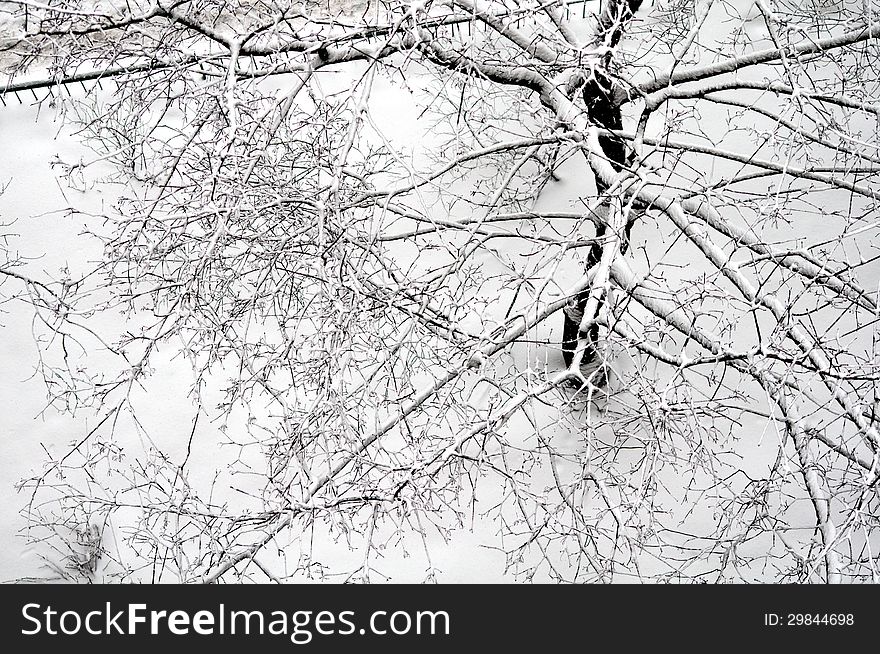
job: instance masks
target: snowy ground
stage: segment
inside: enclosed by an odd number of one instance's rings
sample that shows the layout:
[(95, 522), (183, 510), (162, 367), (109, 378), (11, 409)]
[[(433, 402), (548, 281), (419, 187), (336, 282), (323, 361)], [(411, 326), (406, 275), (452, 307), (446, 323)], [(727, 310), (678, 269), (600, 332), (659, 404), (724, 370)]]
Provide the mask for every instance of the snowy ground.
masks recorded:
[[(83, 269), (100, 254), (93, 241), (82, 235), (83, 220), (66, 215), (58, 209), (71, 206), (84, 211), (96, 211), (102, 202), (112, 201), (112, 189), (97, 187), (85, 192), (70, 189), (48, 162), (59, 156), (69, 162), (88, 156), (72, 135), (61, 129), (52, 112), (37, 113), (29, 107), (11, 107), (1, 112), (4, 157), (0, 163), (0, 179), (10, 180), (7, 190), (0, 198), (0, 215), (5, 220), (16, 218), (14, 247), (24, 257), (35, 258), (27, 270), (55, 275), (62, 266)], [(0, 460), (1, 474), (8, 499), (0, 508), (0, 525), (0, 579), (53, 576), (51, 568), (37, 555), (37, 548), (26, 548), (20, 534), (26, 525), (19, 513), (27, 497), (11, 490), (14, 483), (40, 470), (45, 449), (56, 452), (78, 439), (95, 417), (88, 414), (77, 420), (50, 410), (43, 412), (46, 394), (40, 380), (31, 376), (38, 352), (32, 341), (31, 313), (24, 304), (6, 306), (0, 343), (0, 396), (6, 451)], [(184, 435), (191, 423), (193, 410), (185, 395), (191, 378), (186, 366), (166, 355), (158, 363), (148, 391), (142, 394), (144, 426), (173, 461), (183, 459), (186, 442)], [(437, 580), (447, 582), (513, 580), (503, 574), (504, 556), (484, 546), (494, 543), (494, 526), (477, 521), (472, 528), (458, 530), (449, 544), (436, 537), (430, 543), (432, 567), (444, 571)], [(418, 138), (416, 121), (395, 107), (408, 106), (393, 96), (401, 90), (386, 89), (375, 96), (374, 109), (388, 135), (399, 139)], [(581, 187), (581, 172), (575, 167), (560, 168), (560, 180), (541, 202), (544, 209), (569, 210)], [(393, 581), (422, 581), (428, 565), (417, 550), (410, 557), (393, 550), (384, 552), (383, 571), (393, 571)], [(359, 554), (338, 543), (326, 541), (318, 549), (323, 560), (345, 568), (355, 566)], [(514, 362), (560, 368), (559, 354), (545, 349), (520, 348)], [(757, 419), (753, 424), (743, 425), (743, 433), (751, 434), (749, 449), (758, 448), (768, 426)], [(753, 461), (762, 461), (775, 452), (776, 436), (772, 432), (765, 456), (757, 449), (748, 457)], [(554, 439), (576, 446), (577, 433), (560, 433), (556, 424)], [(218, 435), (207, 428), (195, 436), (203, 448)], [(208, 456), (204, 473), (210, 478), (212, 458)], [(655, 247), (661, 244), (642, 242), (635, 247)]]
[[(0, 111), (0, 184), (9, 184), (0, 198), (0, 220), (7, 223), (15, 219), (9, 248), (32, 260), (27, 269), (37, 276), (43, 272), (55, 277), (63, 266), (82, 271), (101, 254), (93, 241), (81, 235), (84, 219), (68, 216), (62, 209), (72, 207), (89, 214), (99, 211), (102, 202), (112, 202), (113, 189), (98, 186), (82, 191), (69, 188), (49, 163), (58, 156), (66, 162), (89, 156), (47, 107), (39, 114), (33, 107), (12, 105)], [(26, 526), (19, 513), (28, 498), (12, 490), (15, 482), (40, 470), (46, 450), (55, 452), (79, 438), (91, 417), (75, 419), (45, 409), (46, 392), (40, 380), (32, 375), (38, 352), (32, 341), (32, 314), (23, 303), (6, 305), (0, 318), (0, 431), (5, 442), (0, 461), (3, 501), (0, 512), (0, 580), (53, 577), (53, 570), (38, 555), (38, 548), (25, 547), (22, 532)], [(437, 579), (443, 582), (476, 582), (513, 581), (503, 573), (504, 555), (484, 546), (493, 542), (493, 526), (478, 522), (457, 531), (451, 543), (436, 539), (430, 542), (432, 568), (444, 571)], [(189, 381), (187, 368), (167, 354), (141, 399), (144, 407), (161, 407), (160, 411), (147, 411), (150, 432), (158, 435), (159, 444), (173, 460), (183, 457), (184, 441), (179, 437), (191, 424), (192, 408), (185, 396)], [(389, 138), (419, 142), (425, 138), (414, 114), (404, 109), (412, 106), (406, 90), (388, 87), (374, 96), (372, 110)], [(757, 416), (741, 424), (736, 435), (740, 440), (738, 454), (757, 472), (777, 453), (778, 437), (774, 427)], [(416, 551), (411, 557), (393, 549), (386, 550), (382, 569), (394, 571), (392, 581), (422, 581), (427, 563)], [(569, 210), (582, 182), (574, 169), (563, 167), (559, 172), (561, 178), (542, 199), (543, 209)], [(340, 543), (327, 542), (318, 545), (324, 559), (345, 568), (359, 556)], [(562, 365), (557, 354), (545, 349), (537, 351), (525, 348), (517, 352), (516, 365), (538, 362), (552, 369)], [(817, 236), (829, 230), (820, 215), (805, 216), (798, 228)], [(649, 239), (651, 235), (637, 234), (634, 246), (656, 258), (665, 245)], [(195, 434), (204, 448), (218, 436), (208, 426)], [(674, 249), (665, 255), (671, 265), (688, 263), (684, 253)], [(555, 435), (576, 442), (576, 433)], [(864, 284), (870, 288), (879, 279), (867, 279)]]
[[(73, 274), (84, 270), (102, 254), (94, 239), (83, 235), (84, 219), (66, 213), (68, 207), (87, 213), (99, 211), (103, 203), (113, 203), (113, 187), (93, 186), (84, 191), (71, 188), (51, 161), (74, 162), (91, 157), (48, 106), (39, 112), (33, 106), (12, 104), (0, 112), (0, 180), (7, 188), (0, 198), (0, 221), (16, 223), (10, 229), (9, 249), (30, 262), (20, 272), (57, 279), (60, 270), (67, 266)], [(2, 336), (0, 340), (0, 423), (5, 445), (0, 467), (4, 501), (0, 507), (0, 580), (56, 577), (51, 565), (40, 556), (46, 549), (26, 545), (24, 535), (27, 524), (19, 513), (29, 498), (13, 488), (19, 480), (41, 472), (46, 452), (60, 452), (80, 438), (96, 417), (88, 412), (76, 420), (46, 407), (46, 388), (34, 374), (39, 352), (33, 340), (33, 313), (23, 302), (7, 303), (1, 316)], [(148, 391), (142, 394), (144, 427), (158, 438), (158, 445), (173, 458), (183, 458), (186, 441), (179, 436), (191, 424), (193, 409), (186, 395), (191, 379), (187, 366), (169, 356), (159, 364)], [(492, 539), (477, 526), (477, 533), (461, 529), (450, 544), (438, 539), (430, 543), (433, 567), (445, 571), (440, 581), (454, 582), (511, 580), (503, 575), (503, 555), (481, 546)], [(382, 568), (395, 570), (393, 581), (422, 581), (427, 567), (424, 558), (388, 550)], [(415, 122), (389, 113), (395, 98), (378, 94), (375, 111), (396, 125), (395, 138), (408, 138)], [(322, 558), (344, 567), (355, 564), (359, 554), (350, 552), (347, 547), (327, 541), (322, 547)], [(201, 429), (195, 438), (212, 440), (217, 430)], [(106, 325), (111, 332), (123, 324)]]

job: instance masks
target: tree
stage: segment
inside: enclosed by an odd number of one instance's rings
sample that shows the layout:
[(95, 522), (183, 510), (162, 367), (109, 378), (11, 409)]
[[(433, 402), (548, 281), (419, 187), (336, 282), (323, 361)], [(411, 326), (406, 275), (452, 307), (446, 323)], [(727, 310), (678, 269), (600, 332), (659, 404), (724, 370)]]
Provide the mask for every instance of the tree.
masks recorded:
[[(496, 0), (341, 3), (213, 0), (99, 3), (7, 1), (9, 76), (3, 97), (55, 103), (78, 128), (98, 159), (68, 166), (75, 178), (97, 168), (122, 196), (92, 224), (106, 255), (91, 275), (64, 282), (79, 322), (55, 310), (45, 323), (66, 338), (82, 329), (83, 353), (102, 348), (123, 362), (111, 376), (46, 351), (44, 369), (53, 403), (98, 411), (92, 427), (38, 477), (24, 482), (33, 536), (68, 556), (67, 576), (112, 579), (231, 581), (319, 574), (380, 579), (382, 551), (425, 548), (431, 579), (430, 541), (474, 521), (487, 525), (517, 578), (592, 581), (655, 579), (830, 582), (878, 579), (878, 398), (876, 217), (878, 185), (878, 4), (870, 2), (676, 0), (587, 2)], [(185, 456), (172, 455), (140, 425), (133, 393), (174, 355), (191, 365), (194, 422), (172, 431)], [(326, 537), (358, 552), (361, 564), (335, 567), (309, 544)], [(99, 346), (93, 321), (122, 309), (125, 333)], [(201, 421), (220, 425), (226, 446), (198, 437)]]

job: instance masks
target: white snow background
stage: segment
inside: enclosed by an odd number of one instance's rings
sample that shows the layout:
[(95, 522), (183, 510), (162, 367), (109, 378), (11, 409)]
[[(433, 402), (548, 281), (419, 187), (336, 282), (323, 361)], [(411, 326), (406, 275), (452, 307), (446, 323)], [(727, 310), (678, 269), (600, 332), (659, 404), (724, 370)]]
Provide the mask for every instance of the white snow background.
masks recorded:
[[(62, 267), (82, 271), (101, 256), (100, 245), (82, 233), (84, 228), (99, 230), (101, 225), (87, 225), (85, 217), (114, 202), (114, 187), (87, 183), (84, 189), (71, 188), (51, 161), (73, 162), (95, 158), (47, 105), (38, 112), (25, 96), (23, 107), (12, 101), (0, 110), (0, 185), (7, 186), (0, 197), (0, 222), (14, 222), (8, 247), (30, 261), (24, 270), (35, 277), (59, 277)], [(28, 498), (14, 489), (17, 481), (40, 472), (47, 451), (62, 451), (82, 436), (96, 416), (86, 413), (76, 419), (46, 407), (46, 391), (40, 379), (32, 375), (39, 351), (33, 342), (33, 313), (25, 303), (6, 303), (0, 316), (0, 436), (4, 443), (0, 459), (0, 580), (53, 577), (50, 553), (39, 546), (26, 546), (23, 535), (27, 526), (20, 513)], [(138, 398), (157, 444), (175, 461), (183, 456), (194, 409), (186, 396), (191, 377), (188, 366), (165, 350), (154, 363), (155, 373)], [(441, 582), (514, 582), (514, 575), (504, 573), (504, 554), (494, 549), (496, 525), (478, 519), (457, 531), (449, 543), (435, 536), (430, 539), (431, 564)], [(412, 76), (408, 88), (382, 80), (370, 99), (370, 112), (387, 138), (397, 143), (411, 143), (414, 150), (431, 142), (430, 123), (419, 118), (421, 110), (417, 76)], [(745, 469), (760, 470), (771, 463), (779, 443), (775, 425), (755, 415), (739, 426), (737, 451)], [(570, 211), (584, 184), (582, 161), (565, 164), (558, 172), (561, 179), (545, 189), (541, 209)], [(395, 582), (423, 581), (429, 564), (414, 546), (410, 553), (386, 548), (381, 568)], [(344, 543), (326, 539), (315, 544), (316, 558), (335, 568), (356, 567), (362, 554), (350, 551)], [(514, 365), (557, 370), (562, 364), (559, 352), (544, 347), (514, 348)], [(819, 214), (805, 215), (797, 227), (818, 239), (823, 233), (836, 234)], [(635, 227), (633, 249), (644, 248), (660, 258), (664, 243), (648, 241), (658, 232)], [(198, 428), (194, 441), (208, 450), (219, 440), (216, 426), (205, 421)], [(334, 80), (321, 81), (326, 92), (345, 87), (345, 71), (336, 71)], [(875, 265), (861, 281), (869, 290), (878, 286), (880, 271)], [(671, 264), (689, 264), (682, 249), (672, 248), (665, 256)], [(190, 471), (206, 483), (212, 478), (211, 457), (205, 458), (206, 469)], [(707, 31), (730, 29), (730, 23), (708, 23)], [(556, 434), (555, 438), (577, 443), (577, 434)], [(743, 15), (748, 16), (750, 2), (737, 0)], [(690, 524), (710, 518), (696, 510)], [(804, 506), (804, 525), (812, 525), (811, 512)], [(706, 125), (725, 118), (703, 114)], [(550, 322), (558, 335), (561, 318)], [(89, 363), (101, 367), (99, 355)], [(74, 207), (79, 213), (71, 215), (65, 209)], [(124, 326), (107, 324), (110, 331)]]

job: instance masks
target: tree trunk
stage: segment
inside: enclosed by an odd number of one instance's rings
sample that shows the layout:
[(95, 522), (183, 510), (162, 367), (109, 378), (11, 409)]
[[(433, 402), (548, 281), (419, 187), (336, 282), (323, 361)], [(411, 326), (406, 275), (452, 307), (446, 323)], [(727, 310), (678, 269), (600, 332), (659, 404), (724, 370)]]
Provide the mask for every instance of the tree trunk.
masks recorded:
[[(587, 84), (583, 93), (589, 117), (598, 126), (612, 130), (622, 130), (621, 108), (614, 103), (611, 91), (611, 82), (603, 75), (597, 73), (596, 77)], [(562, 344), (563, 358), (567, 366), (571, 366), (578, 343), (580, 324), (588, 300), (590, 289), (585, 289), (574, 298), (564, 309), (564, 318)], [(622, 170), (627, 164), (627, 150), (622, 140), (609, 136), (600, 136), (599, 141), (603, 151), (616, 171)], [(588, 270), (598, 263), (602, 255), (602, 247), (600, 243), (606, 232), (604, 224), (596, 227), (597, 242), (592, 245), (587, 258), (585, 269)], [(588, 336), (589, 346), (582, 359), (583, 364), (592, 362), (596, 356), (596, 346), (599, 332), (598, 325), (593, 324), (589, 329)], [(621, 244), (621, 252), (625, 252), (628, 245), (632, 223), (628, 221)], [(603, 196), (608, 190), (607, 185), (597, 177), (596, 184), (598, 196)]]

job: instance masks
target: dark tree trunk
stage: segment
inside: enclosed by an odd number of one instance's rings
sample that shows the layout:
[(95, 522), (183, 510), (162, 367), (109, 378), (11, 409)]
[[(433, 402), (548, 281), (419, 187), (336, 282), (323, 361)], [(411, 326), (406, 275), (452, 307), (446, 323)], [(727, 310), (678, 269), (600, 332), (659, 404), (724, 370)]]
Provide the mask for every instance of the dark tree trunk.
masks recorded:
[[(611, 81), (597, 73), (596, 77), (585, 86), (583, 94), (588, 114), (592, 122), (601, 127), (612, 130), (622, 130), (622, 119), (620, 107), (614, 103), (611, 91)], [(585, 290), (578, 294), (564, 310), (564, 319), (562, 345), (563, 358), (567, 366), (571, 366), (578, 343), (580, 323), (588, 301), (589, 291)], [(626, 147), (622, 140), (612, 136), (604, 135), (599, 137), (599, 143), (614, 169), (618, 172), (628, 164)], [(606, 233), (606, 227), (600, 224), (596, 229), (596, 241), (590, 249), (585, 266), (587, 271), (598, 263), (602, 255), (602, 247), (600, 243)], [(595, 359), (599, 328), (593, 324), (586, 335), (589, 344), (581, 363), (589, 363)], [(596, 181), (597, 192), (600, 197), (607, 192), (608, 186), (598, 177)], [(625, 251), (628, 244), (631, 225), (628, 221), (620, 251)]]

